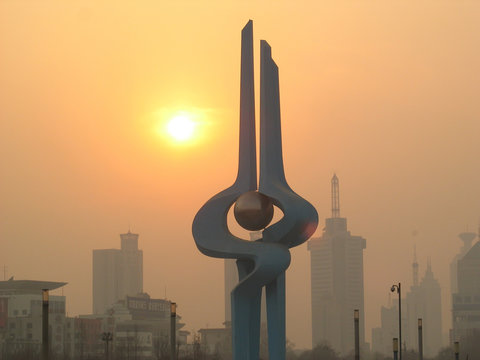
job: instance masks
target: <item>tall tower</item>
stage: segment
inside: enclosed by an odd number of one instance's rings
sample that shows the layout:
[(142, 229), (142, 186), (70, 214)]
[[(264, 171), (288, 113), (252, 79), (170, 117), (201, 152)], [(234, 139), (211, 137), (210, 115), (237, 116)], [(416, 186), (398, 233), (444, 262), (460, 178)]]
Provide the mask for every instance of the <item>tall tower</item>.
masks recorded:
[(340, 210), (339, 189), (339, 183), (338, 178), (335, 173), (331, 181), (331, 198), (332, 204), (331, 208), (332, 214), (332, 218), (339, 218), (340, 216)]
[(311, 285), (312, 307), (312, 347), (326, 342), (343, 356), (349, 354), (354, 348), (354, 338), (353, 315), (355, 309), (360, 310), (360, 339), (361, 347), (364, 343), (364, 293), (363, 270), (363, 251), (366, 247), (366, 240), (359, 236), (353, 236), (347, 229), (347, 218), (340, 218), (339, 187), (338, 177), (334, 175), (331, 181), (332, 211), (332, 217), (327, 219), (323, 234), (320, 238), (314, 238), (308, 242), (308, 249), (311, 255)]
[(93, 250), (93, 314), (102, 314), (116, 302), (128, 296), (133, 296), (143, 292), (143, 251), (138, 248), (138, 234), (134, 234), (128, 231), (128, 233), (120, 235), (121, 241), (121, 249), (105, 249)]
[(418, 285), (418, 273), (419, 265), (417, 261), (416, 248), (416, 246), (414, 246), (414, 257), (412, 265), (413, 281), (413, 286), (417, 287)]

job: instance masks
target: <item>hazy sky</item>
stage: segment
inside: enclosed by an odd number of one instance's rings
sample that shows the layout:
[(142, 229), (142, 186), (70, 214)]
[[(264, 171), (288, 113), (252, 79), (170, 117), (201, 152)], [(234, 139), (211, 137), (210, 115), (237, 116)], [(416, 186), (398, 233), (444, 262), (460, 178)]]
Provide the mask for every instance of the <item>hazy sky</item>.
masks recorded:
[[(7, 276), (68, 282), (65, 292), (69, 316), (91, 312), (92, 249), (119, 247), (119, 234), (130, 229), (140, 234), (140, 245), (144, 252), (144, 290), (154, 297), (167, 297), (177, 302), (188, 330), (220, 326), (223, 321), (223, 261), (200, 255), (191, 236), (191, 223), (197, 210), (210, 196), (230, 185), (236, 176), (240, 62), (240, 31), (249, 18), (254, 20), (256, 79), (259, 74), (259, 39), (268, 39), (279, 68), (285, 167), (290, 186), (316, 206), (321, 220), (330, 216), (330, 178), (335, 171), (340, 179), (341, 215), (347, 217), (350, 231), (366, 238), (365, 266), (366, 336), (370, 340), (370, 327), (379, 325), (379, 307), (388, 301), (390, 285), (399, 281), (406, 287), (412, 284), (411, 265), (415, 243), (422, 277), (428, 257), (443, 288), (444, 333), (450, 324), (448, 264), (462, 244), (456, 235), (468, 228), (476, 231), (480, 215), (479, 165), (480, 103), (480, 1), (317, 0), (313, 1), (43, 1), (0, 0), (0, 222), (1, 238), (0, 265), (7, 266)], [(287, 275), (287, 335), (299, 347), (311, 346), (309, 253), (305, 244), (293, 250), (292, 264)], [(195, 113), (203, 120), (201, 139), (187, 147), (167, 141), (157, 128), (178, 109)]]

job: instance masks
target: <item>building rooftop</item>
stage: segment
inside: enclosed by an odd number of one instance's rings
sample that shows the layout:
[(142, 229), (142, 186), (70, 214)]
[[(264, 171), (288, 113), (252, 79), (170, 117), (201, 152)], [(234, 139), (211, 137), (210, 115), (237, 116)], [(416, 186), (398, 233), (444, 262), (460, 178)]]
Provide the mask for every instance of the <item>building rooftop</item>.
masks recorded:
[(480, 241), (478, 241), (478, 242), (474, 244), (463, 258), (463, 260), (480, 260)]
[(62, 287), (68, 283), (64, 282), (39, 281), (35, 280), (14, 280), (13, 277), (7, 281), (0, 281), (0, 293), (10, 292), (27, 293), (31, 293), (40, 292), (45, 289), (48, 290), (54, 290)]

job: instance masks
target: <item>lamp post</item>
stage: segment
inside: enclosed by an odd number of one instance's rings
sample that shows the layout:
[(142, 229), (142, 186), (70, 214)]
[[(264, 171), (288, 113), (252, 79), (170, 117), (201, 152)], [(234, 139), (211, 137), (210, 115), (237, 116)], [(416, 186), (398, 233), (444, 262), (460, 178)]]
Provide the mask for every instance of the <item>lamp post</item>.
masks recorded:
[(171, 356), (171, 360), (176, 360), (176, 304), (175, 302), (171, 302), (170, 307), (171, 314), (170, 321), (170, 336)]
[(48, 360), (49, 356), (49, 333), (48, 335), (49, 329), (48, 319), (49, 311), (49, 289), (43, 289), (42, 292), (42, 360)]
[(393, 358), (394, 360), (398, 360), (398, 338), (393, 338)]
[(360, 310), (356, 309), (354, 311), (354, 320), (355, 340), (355, 360), (359, 360), (360, 358), (360, 350), (359, 331), (359, 311)]
[(391, 290), (391, 292), (395, 292), (395, 290), (398, 294), (399, 322), (399, 348), (399, 360), (402, 360), (402, 340), (401, 321), (401, 284), (399, 281), (398, 285), (396, 284), (392, 285)]
[(109, 358), (109, 341), (110, 343), (113, 339), (113, 336), (111, 332), (104, 332), (102, 335), (102, 341), (106, 342), (105, 343), (105, 359), (108, 360)]
[(418, 318), (418, 344), (419, 360), (423, 360), (423, 327), (422, 318)]
[(456, 341), (454, 343), (454, 350), (455, 356), (455, 360), (459, 360), (459, 352), (460, 348), (459, 343), (460, 342)]

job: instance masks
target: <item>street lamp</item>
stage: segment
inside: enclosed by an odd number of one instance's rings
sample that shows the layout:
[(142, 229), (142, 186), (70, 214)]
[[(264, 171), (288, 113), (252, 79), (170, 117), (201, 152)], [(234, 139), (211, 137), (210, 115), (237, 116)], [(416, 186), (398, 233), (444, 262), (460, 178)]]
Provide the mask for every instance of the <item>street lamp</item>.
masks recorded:
[(399, 360), (402, 360), (402, 340), (401, 321), (401, 283), (398, 283), (398, 285), (396, 284), (392, 285), (391, 290), (391, 292), (395, 292), (395, 290), (398, 294), (398, 299), (399, 317), (399, 339), (398, 339), (400, 347), (399, 348)]
[(42, 360), (48, 360), (49, 356), (49, 326), (48, 322), (49, 310), (49, 289), (43, 289), (42, 292)]
[(171, 360), (175, 360), (176, 358), (176, 308), (176, 304), (175, 302), (171, 302), (170, 304), (171, 320), (170, 324), (171, 326), (170, 330), (171, 352)]
[(111, 332), (104, 332), (102, 335), (102, 341), (106, 342), (105, 343), (105, 359), (108, 360), (109, 358), (109, 341), (110, 343), (113, 339), (113, 336)]
[(398, 338), (393, 338), (393, 356), (394, 360), (398, 360)]
[(360, 359), (359, 332), (359, 311), (360, 310), (356, 309), (354, 311), (354, 320), (355, 340), (355, 360), (359, 360)]
[(419, 356), (419, 360), (423, 360), (423, 325), (422, 318), (418, 318), (418, 346)]

